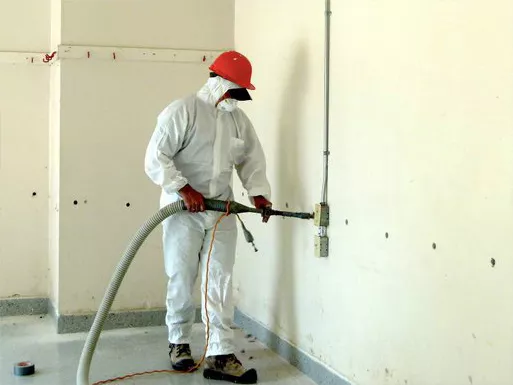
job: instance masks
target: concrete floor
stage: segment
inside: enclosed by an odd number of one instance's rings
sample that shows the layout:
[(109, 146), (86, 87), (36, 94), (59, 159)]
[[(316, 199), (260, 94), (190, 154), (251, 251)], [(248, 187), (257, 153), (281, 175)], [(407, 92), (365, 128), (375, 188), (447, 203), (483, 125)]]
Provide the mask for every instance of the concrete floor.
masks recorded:
[[(52, 319), (47, 316), (32, 316), (28, 317), (10, 317), (0, 318), (0, 385), (75, 385), (76, 369), (86, 334), (56, 335)], [(100, 339), (93, 361), (90, 378), (92, 382), (106, 379), (130, 373), (158, 369), (169, 369), (166, 331), (165, 327), (146, 328), (105, 331)], [(312, 381), (257, 341), (251, 342), (241, 330), (236, 330), (237, 339), (238, 357), (246, 367), (253, 367), (257, 369), (260, 383), (270, 383), (278, 385), (313, 385)], [(159, 374), (135, 378), (115, 383), (145, 385), (170, 384), (182, 385), (191, 384), (220, 384), (224, 382), (208, 381), (202, 377), (202, 371), (186, 375)], [(12, 373), (13, 364), (21, 361), (32, 361), (36, 366), (36, 374), (28, 377), (15, 377)], [(204, 341), (202, 325), (194, 325), (194, 342), (191, 347), (196, 360), (201, 356)]]

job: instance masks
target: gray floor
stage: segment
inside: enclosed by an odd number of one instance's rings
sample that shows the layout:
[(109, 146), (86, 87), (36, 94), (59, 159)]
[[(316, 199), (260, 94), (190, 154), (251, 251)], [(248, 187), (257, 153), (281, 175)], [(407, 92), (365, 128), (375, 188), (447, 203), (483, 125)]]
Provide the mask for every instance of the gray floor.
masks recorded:
[[(0, 317), (0, 385), (75, 385), (76, 368), (86, 334), (57, 335), (54, 330), (53, 321), (47, 316), (31, 316), (29, 317)], [(107, 331), (103, 333), (94, 356), (90, 379), (94, 382), (130, 373), (158, 369), (168, 369), (166, 331), (163, 327), (144, 328)], [(280, 385), (313, 385), (312, 381), (257, 341), (247, 338), (242, 330), (236, 330), (237, 340), (238, 356), (246, 367), (253, 367), (258, 370), (259, 382)], [(120, 384), (154, 385), (159, 384), (223, 384), (219, 382), (204, 380), (200, 371), (194, 374), (182, 375), (159, 374), (135, 378), (115, 383)], [(36, 366), (36, 374), (29, 377), (15, 377), (12, 373), (13, 363), (21, 361), (32, 361)], [(194, 325), (194, 343), (191, 347), (196, 358), (201, 356), (204, 341), (202, 325)]]

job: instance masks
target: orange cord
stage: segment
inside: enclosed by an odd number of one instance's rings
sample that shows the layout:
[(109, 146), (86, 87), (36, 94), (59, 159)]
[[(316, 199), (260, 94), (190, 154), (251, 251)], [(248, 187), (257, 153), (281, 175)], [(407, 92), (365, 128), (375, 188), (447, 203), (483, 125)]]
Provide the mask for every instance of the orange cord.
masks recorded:
[(226, 217), (230, 215), (230, 203), (228, 200), (226, 208), (226, 212), (218, 218), (214, 227), (210, 244), (206, 265), (204, 299), (204, 307), (206, 318), (206, 341), (203, 353), (201, 358), (195, 366), (187, 371), (167, 370), (157, 370), (141, 372), (126, 375), (93, 383), (92, 385), (101, 385), (124, 380), (138, 376), (161, 373), (172, 374), (188, 374), (197, 370), (203, 363), (206, 357), (210, 336), (210, 321), (207, 304), (208, 300), (208, 286), (210, 262), (215, 236), (219, 223)]

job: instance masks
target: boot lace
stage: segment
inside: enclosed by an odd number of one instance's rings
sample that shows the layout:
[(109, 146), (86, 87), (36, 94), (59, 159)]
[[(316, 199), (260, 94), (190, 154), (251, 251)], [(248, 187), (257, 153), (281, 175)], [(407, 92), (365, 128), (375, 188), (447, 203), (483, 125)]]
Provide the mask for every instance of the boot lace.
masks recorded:
[(187, 356), (191, 355), (191, 351), (189, 345), (185, 344), (176, 344), (178, 345), (174, 345), (174, 349), (176, 349), (176, 353), (177, 357), (183, 356)]

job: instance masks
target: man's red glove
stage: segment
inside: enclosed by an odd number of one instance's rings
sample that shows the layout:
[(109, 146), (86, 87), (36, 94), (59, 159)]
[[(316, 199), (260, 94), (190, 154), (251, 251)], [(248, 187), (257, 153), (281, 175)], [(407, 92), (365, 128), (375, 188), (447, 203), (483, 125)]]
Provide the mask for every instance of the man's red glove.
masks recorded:
[(187, 209), (191, 212), (201, 212), (205, 211), (204, 196), (203, 198), (202, 194), (195, 190), (188, 184), (182, 188), (179, 192), (183, 199), (185, 203)]
[[(272, 207), (272, 203), (268, 201), (265, 197), (261, 196), (255, 196), (254, 198), (253, 196), (254, 205), (256, 209), (263, 210), (266, 208), (270, 208)], [(262, 214), (263, 220), (261, 220), (265, 223), (267, 223), (269, 219), (269, 215), (265, 215), (265, 213)]]

